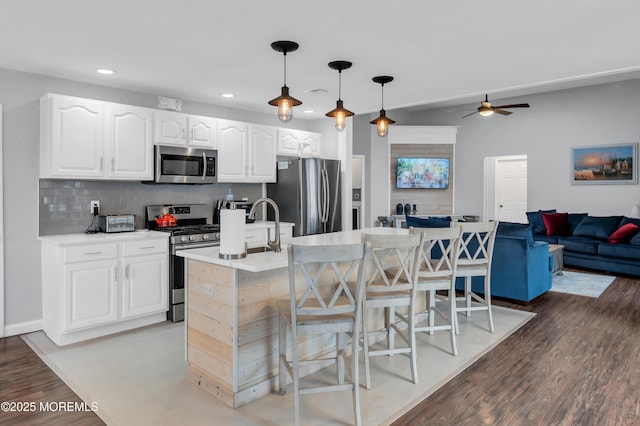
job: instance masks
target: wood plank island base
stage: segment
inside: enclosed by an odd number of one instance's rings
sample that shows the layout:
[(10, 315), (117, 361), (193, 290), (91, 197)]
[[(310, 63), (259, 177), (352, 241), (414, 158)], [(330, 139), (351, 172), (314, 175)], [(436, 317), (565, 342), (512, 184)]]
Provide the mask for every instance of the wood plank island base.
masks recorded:
[[(289, 298), (286, 244), (318, 245), (338, 245), (360, 242), (362, 232), (396, 234), (408, 233), (407, 229), (383, 228), (366, 229), (292, 238), (283, 242), (283, 249), (281, 253), (269, 252), (252, 254), (243, 259), (231, 260), (218, 259), (219, 248), (211, 247), (180, 251), (179, 255), (187, 258), (187, 292), (186, 309), (188, 379), (226, 404), (235, 408), (251, 402), (277, 389), (278, 361), (278, 314), (275, 301)], [(325, 335), (301, 340), (298, 346), (301, 357), (329, 354), (335, 350), (335, 335)], [(321, 369), (323, 365), (316, 365), (314, 369)], [(310, 374), (313, 370), (308, 370), (302, 374)]]

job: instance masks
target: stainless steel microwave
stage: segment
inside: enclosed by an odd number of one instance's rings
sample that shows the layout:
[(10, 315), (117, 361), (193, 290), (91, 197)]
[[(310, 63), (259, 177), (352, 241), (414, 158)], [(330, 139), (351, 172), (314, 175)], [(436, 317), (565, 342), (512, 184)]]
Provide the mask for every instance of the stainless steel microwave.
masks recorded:
[(204, 184), (217, 183), (217, 150), (156, 145), (155, 148), (155, 177), (154, 182), (159, 183)]

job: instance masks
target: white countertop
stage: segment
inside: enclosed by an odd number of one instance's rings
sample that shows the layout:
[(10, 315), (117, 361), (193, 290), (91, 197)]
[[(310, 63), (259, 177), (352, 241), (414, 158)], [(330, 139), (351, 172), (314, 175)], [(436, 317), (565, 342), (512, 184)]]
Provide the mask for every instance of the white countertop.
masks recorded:
[(169, 238), (170, 234), (166, 232), (155, 231), (151, 231), (144, 229), (146, 230), (137, 230), (132, 232), (110, 233), (101, 233), (89, 234), (81, 233), (44, 236), (40, 236), (39, 240), (44, 243), (60, 245), (99, 242), (103, 242), (120, 241), (129, 239), (152, 238)]
[(227, 260), (219, 258), (219, 247), (209, 247), (181, 250), (177, 252), (178, 256), (237, 269), (253, 272), (259, 272), (272, 270), (287, 267), (288, 259), (286, 248), (289, 244), (306, 245), (341, 245), (361, 242), (361, 233), (390, 234), (407, 234), (408, 230), (404, 229), (385, 227), (378, 227), (374, 228), (367, 228), (360, 230), (346, 231), (324, 234), (319, 234), (285, 239), (281, 242), (282, 248), (281, 253), (269, 252), (250, 254), (246, 257), (242, 259)]

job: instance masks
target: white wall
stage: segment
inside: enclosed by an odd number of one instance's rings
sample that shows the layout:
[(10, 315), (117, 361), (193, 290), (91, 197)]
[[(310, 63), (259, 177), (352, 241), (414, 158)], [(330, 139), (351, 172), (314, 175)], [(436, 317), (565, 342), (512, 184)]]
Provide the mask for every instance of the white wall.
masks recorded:
[[(5, 181), (4, 194), (5, 246), (5, 322), (7, 334), (15, 334), (38, 329), (41, 318), (40, 245), (37, 239), (38, 208), (39, 126), (39, 97), (48, 92), (148, 107), (157, 107), (157, 94), (146, 94), (14, 71), (0, 69), (0, 102), (4, 108), (4, 156), (3, 161)], [(183, 100), (183, 112), (250, 122), (261, 124), (317, 131), (325, 124), (302, 120), (294, 120), (284, 126), (277, 119), (274, 108), (273, 114), (263, 114), (218, 106), (194, 103)], [(329, 143), (336, 143), (329, 136), (322, 136)]]
[[(517, 155), (526, 154), (528, 159), (528, 209), (555, 209), (571, 212), (587, 212), (593, 215), (629, 214), (633, 202), (640, 201), (640, 189), (639, 185), (570, 185), (570, 147), (640, 142), (640, 79), (614, 83), (500, 100), (493, 104), (502, 104), (527, 102), (532, 106), (528, 109), (519, 109), (509, 116), (482, 117), (476, 114), (463, 120), (464, 111), (450, 112), (451, 108), (414, 113), (410, 125), (459, 125), (456, 148), (456, 184), (455, 205), (457, 214), (482, 215), (484, 158), (490, 156)], [(468, 108), (478, 107), (475, 103)]]

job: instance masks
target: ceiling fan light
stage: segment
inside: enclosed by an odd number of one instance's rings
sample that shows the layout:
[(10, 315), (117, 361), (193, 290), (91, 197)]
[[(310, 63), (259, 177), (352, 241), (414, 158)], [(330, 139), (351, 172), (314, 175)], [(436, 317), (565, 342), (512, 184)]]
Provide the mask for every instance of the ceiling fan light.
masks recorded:
[(479, 114), (486, 117), (486, 116), (490, 116), (493, 115), (494, 112), (493, 109), (487, 108), (489, 109), (481, 108), (483, 107), (479, 108)]

